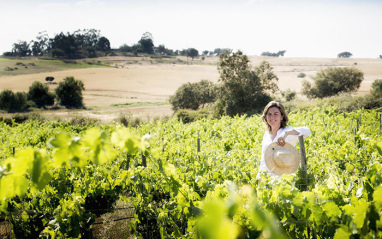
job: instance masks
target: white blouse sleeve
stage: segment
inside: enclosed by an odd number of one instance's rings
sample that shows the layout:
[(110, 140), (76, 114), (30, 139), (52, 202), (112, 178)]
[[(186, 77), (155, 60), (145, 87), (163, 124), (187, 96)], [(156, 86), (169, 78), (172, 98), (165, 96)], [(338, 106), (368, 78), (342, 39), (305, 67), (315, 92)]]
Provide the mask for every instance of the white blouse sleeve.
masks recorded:
[(299, 133), (298, 136), (304, 135), (303, 136), (304, 138), (308, 137), (311, 133), (311, 132), (309, 128), (304, 126), (305, 127), (293, 127), (293, 129), (297, 131)]

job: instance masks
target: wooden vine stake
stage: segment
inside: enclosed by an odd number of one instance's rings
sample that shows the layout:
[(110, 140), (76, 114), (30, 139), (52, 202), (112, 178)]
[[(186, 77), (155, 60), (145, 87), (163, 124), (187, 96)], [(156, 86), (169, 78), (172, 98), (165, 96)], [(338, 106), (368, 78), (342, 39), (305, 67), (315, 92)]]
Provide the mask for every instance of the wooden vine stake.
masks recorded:
[(301, 185), (302, 192), (303, 191), (307, 191), (308, 187), (308, 181), (307, 166), (307, 162), (305, 150), (304, 139), (302, 134), (300, 137), (299, 135), (299, 142), (301, 158), (301, 167), (303, 175), (302, 174), (305, 185)]
[(146, 156), (142, 154), (142, 163), (143, 167), (147, 167), (147, 165)]
[(198, 136), (197, 141), (197, 158), (200, 151), (200, 139)]

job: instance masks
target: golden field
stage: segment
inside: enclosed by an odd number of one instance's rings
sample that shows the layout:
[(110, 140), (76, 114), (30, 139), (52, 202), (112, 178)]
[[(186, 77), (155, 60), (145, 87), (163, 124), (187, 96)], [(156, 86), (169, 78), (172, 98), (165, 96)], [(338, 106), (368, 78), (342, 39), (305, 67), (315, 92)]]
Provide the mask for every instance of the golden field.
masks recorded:
[[(169, 116), (173, 114), (171, 107), (167, 102), (169, 97), (183, 84), (187, 82), (196, 82), (202, 79), (218, 82), (219, 74), (217, 69), (218, 57), (208, 57), (203, 61), (199, 59), (192, 61), (188, 59), (189, 64), (178, 64), (174, 62), (159, 63), (152, 60), (136, 57), (138, 58), (115, 56), (96, 59), (102, 62), (106, 62), (113, 67), (97, 68), (75, 69), (9, 76), (0, 75), (0, 90), (9, 89), (15, 91), (28, 91), (30, 85), (35, 81), (45, 82), (45, 76), (51, 76), (55, 78), (54, 82), (58, 83), (68, 76), (72, 76), (77, 79), (81, 80), (85, 83), (84, 100), (87, 110), (76, 110), (42, 111), (37, 113), (45, 115), (55, 115), (61, 117), (79, 116), (94, 117), (103, 121), (109, 121), (117, 118), (122, 115), (130, 115), (134, 117), (148, 118)], [(328, 58), (285, 58), (250, 56), (251, 66), (258, 66), (262, 60), (268, 61), (273, 68), (274, 72), (279, 78), (278, 83), (280, 90), (293, 89), (300, 95), (302, 78), (296, 76), (301, 72), (305, 73), (307, 79), (315, 75), (317, 71), (329, 67), (346, 67), (353, 66), (364, 72), (364, 79), (357, 94), (367, 94), (370, 90), (370, 86), (375, 79), (382, 79), (382, 59)], [(48, 86), (52, 92), (58, 84), (52, 84)], [(183, 63), (188, 62), (186, 58), (178, 57)]]

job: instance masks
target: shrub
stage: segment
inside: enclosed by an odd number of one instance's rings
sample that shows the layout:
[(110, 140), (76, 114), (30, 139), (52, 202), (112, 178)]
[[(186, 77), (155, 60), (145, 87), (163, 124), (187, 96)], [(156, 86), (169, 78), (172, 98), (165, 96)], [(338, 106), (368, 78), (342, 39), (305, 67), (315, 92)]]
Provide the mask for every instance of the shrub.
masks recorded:
[(350, 67), (336, 68), (330, 67), (320, 71), (313, 78), (314, 84), (312, 85), (309, 81), (305, 80), (302, 83), (302, 93), (309, 98), (322, 98), (332, 96), (342, 92), (352, 92), (358, 90), (362, 81), (364, 78), (363, 72), (353, 67), (349, 68)]
[(39, 108), (50, 105), (54, 105), (54, 94), (50, 92), (48, 86), (43, 84), (43, 83), (36, 81), (30, 86), (28, 93), (27, 94), (27, 99), (33, 101), (36, 105)]
[(284, 97), (285, 101), (290, 101), (296, 98), (296, 91), (292, 91), (291, 89), (287, 89), (287, 90), (281, 92), (282, 96)]
[(0, 109), (9, 112), (13, 112), (22, 111), (26, 109), (27, 107), (27, 97), (25, 92), (18, 92), (14, 93), (13, 91), (9, 90), (3, 90), (0, 94)]
[(382, 95), (382, 79), (378, 79), (374, 81), (371, 86), (371, 91), (372, 95), (377, 96), (378, 96)]
[(215, 101), (216, 95), (216, 87), (211, 81), (205, 80), (201, 80), (200, 82), (192, 83), (186, 83), (180, 86), (175, 93), (175, 94), (170, 97), (169, 101), (172, 106), (172, 110), (176, 111), (180, 109), (190, 109), (195, 110), (199, 109), (199, 107), (203, 108), (207, 104)]
[(123, 125), (127, 127), (138, 127), (143, 121), (142, 119), (138, 117), (134, 118), (131, 114), (125, 115), (121, 114), (118, 119), (118, 123), (119, 122)]
[(52, 82), (54, 79), (55, 78), (51, 76), (47, 76), (45, 79), (45, 81), (50, 82)]
[(60, 82), (58, 86), (55, 90), (56, 97), (59, 104), (66, 107), (67, 108), (82, 108), (84, 107), (83, 100), (82, 91), (85, 90), (84, 83), (80, 80), (73, 79), (75, 78), (71, 76), (70, 77), (66, 77), (63, 81), (64, 82)]
[(306, 76), (306, 74), (302, 72), (301, 72), (296, 76), (299, 78), (305, 78)]
[(178, 120), (183, 122), (184, 123), (190, 123), (208, 117), (208, 111), (204, 109), (197, 111), (185, 110), (181, 110), (177, 112), (176, 117)]

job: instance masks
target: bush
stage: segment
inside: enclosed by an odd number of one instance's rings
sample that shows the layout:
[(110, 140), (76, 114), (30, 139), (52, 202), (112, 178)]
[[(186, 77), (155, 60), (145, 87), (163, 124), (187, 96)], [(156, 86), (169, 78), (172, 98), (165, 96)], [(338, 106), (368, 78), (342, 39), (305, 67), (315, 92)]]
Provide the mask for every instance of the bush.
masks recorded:
[(43, 83), (36, 81), (30, 86), (28, 93), (27, 94), (27, 99), (34, 102), (36, 106), (36, 107), (40, 108), (46, 106), (55, 104), (54, 103), (54, 94), (50, 92), (48, 86), (43, 84)]
[(298, 74), (297, 77), (300, 78), (305, 78), (306, 76), (306, 74), (302, 72)]
[(82, 108), (84, 107), (83, 100), (82, 91), (85, 90), (84, 84), (82, 81), (74, 79), (74, 77), (70, 76), (71, 77), (67, 77), (62, 81), (64, 82), (60, 82), (58, 86), (55, 90), (56, 97), (59, 104), (66, 107), (67, 108)]
[(204, 109), (197, 111), (185, 110), (181, 110), (177, 112), (176, 117), (178, 120), (183, 122), (184, 123), (190, 123), (208, 117), (208, 111)]
[(312, 85), (309, 81), (305, 80), (302, 83), (302, 93), (309, 98), (322, 98), (336, 95), (343, 92), (353, 92), (359, 89), (361, 83), (364, 78), (363, 72), (355, 68), (344, 67), (342, 68), (336, 68), (330, 67), (320, 71), (313, 78), (314, 84)]
[(119, 122), (126, 127), (138, 127), (141, 123), (142, 125), (143, 120), (142, 119), (138, 117), (134, 118), (131, 114), (125, 115), (121, 114), (118, 119), (118, 123)]
[(377, 96), (381, 96), (382, 94), (382, 79), (378, 79), (374, 81), (371, 86), (371, 91), (372, 95)]
[(0, 94), (0, 109), (9, 112), (13, 112), (22, 111), (26, 109), (27, 107), (27, 97), (25, 92), (18, 92), (14, 93), (13, 91), (9, 90), (3, 90)]
[(169, 101), (172, 106), (172, 110), (176, 111), (180, 109), (189, 109), (196, 110), (203, 107), (207, 104), (215, 101), (216, 95), (216, 87), (211, 81), (205, 80), (201, 80), (200, 82), (194, 83), (186, 83), (180, 86), (175, 93), (175, 94), (170, 97)]
[(292, 91), (291, 89), (288, 89), (282, 92), (281, 93), (285, 100), (286, 101), (290, 101), (296, 98), (296, 91)]

